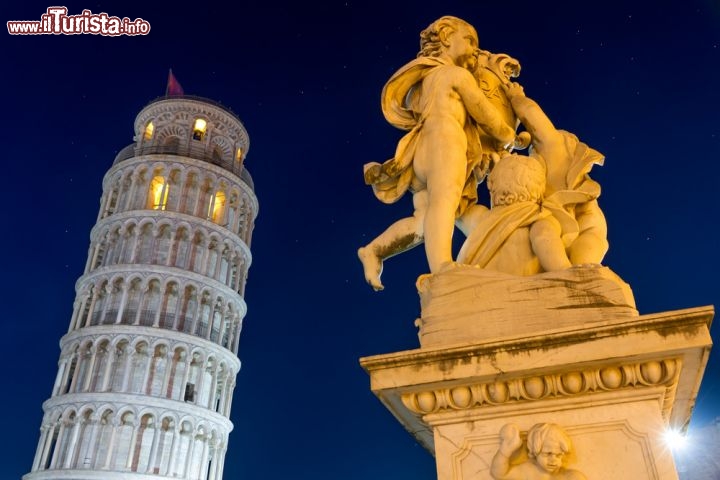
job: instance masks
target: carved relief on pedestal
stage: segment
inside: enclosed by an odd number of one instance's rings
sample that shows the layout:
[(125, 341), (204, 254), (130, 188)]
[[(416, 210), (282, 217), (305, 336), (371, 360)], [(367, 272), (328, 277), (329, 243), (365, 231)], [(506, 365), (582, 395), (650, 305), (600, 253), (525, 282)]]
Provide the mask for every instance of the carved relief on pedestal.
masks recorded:
[[(527, 433), (525, 443), (521, 437), (519, 428), (512, 424), (506, 424), (500, 431), (500, 446), (492, 461), (491, 468), (491, 475), (496, 480), (510, 480), (514, 479), (535, 480), (563, 479), (574, 480), (582, 480), (586, 479), (585, 475), (578, 471), (566, 467), (567, 456), (573, 451), (572, 442), (568, 434), (558, 425), (551, 423), (541, 423), (533, 426)], [(524, 442), (527, 448), (522, 448)]]
[(680, 359), (663, 359), (663, 360), (571, 371), (563, 373), (522, 377), (479, 383), (475, 383), (402, 394), (402, 400), (404, 405), (416, 414), (423, 415), (452, 410), (463, 410), (510, 403), (525, 402), (551, 398), (558, 398), (614, 390), (664, 386), (666, 390), (662, 409), (664, 419), (668, 417), (682, 364)]

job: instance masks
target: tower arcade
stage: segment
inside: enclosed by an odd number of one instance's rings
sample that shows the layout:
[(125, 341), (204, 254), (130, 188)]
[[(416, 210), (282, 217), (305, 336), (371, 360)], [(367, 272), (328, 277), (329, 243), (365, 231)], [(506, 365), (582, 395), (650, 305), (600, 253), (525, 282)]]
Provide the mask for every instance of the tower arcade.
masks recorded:
[(245, 311), (244, 290), (251, 259), (250, 242), (258, 207), (252, 180), (243, 164), (249, 145), (248, 135), (239, 119), (225, 107), (203, 98), (184, 96), (163, 97), (147, 105), (136, 117), (134, 143), (121, 150), (103, 180), (103, 190), (97, 222), (93, 228), (85, 271), (76, 284), (76, 296), (67, 334), (62, 337), (57, 376), (49, 399), (45, 401), (40, 437), (31, 470), (23, 480), (84, 479), (172, 478), (221, 480), (229, 433), (233, 427), (229, 418), (236, 375), (239, 371), (238, 344)]

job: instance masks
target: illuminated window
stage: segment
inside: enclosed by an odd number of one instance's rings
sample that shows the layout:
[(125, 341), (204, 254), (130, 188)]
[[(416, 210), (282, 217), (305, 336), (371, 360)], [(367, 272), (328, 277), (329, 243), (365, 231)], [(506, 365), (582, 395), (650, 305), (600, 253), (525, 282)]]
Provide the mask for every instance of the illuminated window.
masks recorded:
[(207, 121), (201, 118), (197, 118), (194, 123), (193, 130), (193, 139), (201, 141), (204, 137), (207, 129)]
[(164, 176), (155, 176), (152, 180), (150, 184), (148, 207), (155, 210), (165, 210), (169, 191), (169, 186)]
[(152, 139), (154, 131), (154, 126), (152, 122), (149, 122), (146, 126), (144, 134), (144, 140), (148, 140)]
[(243, 154), (242, 148), (240, 148), (238, 147), (236, 151), (236, 160), (241, 162)]
[(221, 191), (217, 191), (212, 197), (208, 210), (207, 218), (212, 221), (216, 223), (221, 223), (223, 219), (226, 201), (226, 197), (225, 193)]

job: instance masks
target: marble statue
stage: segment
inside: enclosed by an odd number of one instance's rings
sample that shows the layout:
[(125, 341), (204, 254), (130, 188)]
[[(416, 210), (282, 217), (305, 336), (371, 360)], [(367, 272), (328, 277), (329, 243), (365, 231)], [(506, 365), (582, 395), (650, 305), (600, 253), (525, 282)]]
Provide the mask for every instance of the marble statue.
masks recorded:
[(572, 266), (565, 250), (566, 245), (563, 239), (564, 232), (577, 229), (575, 219), (562, 209), (552, 211), (543, 207), (542, 201), (546, 188), (546, 170), (544, 164), (531, 156), (513, 154), (502, 157), (489, 175), (487, 183), (491, 198), (491, 208), (480, 215), (474, 229), (464, 244), (458, 256), (458, 262), (515, 275), (531, 275), (547, 271), (563, 270)]
[(603, 165), (604, 157), (600, 153), (579, 141), (576, 136), (566, 131), (557, 129), (536, 102), (525, 96), (523, 89), (518, 83), (509, 82), (506, 86), (506, 92), (515, 112), (532, 137), (531, 154), (544, 161), (547, 169), (547, 177), (545, 197), (543, 203), (546, 208), (563, 208), (574, 216), (578, 224), (577, 235), (568, 248), (568, 255), (573, 265), (600, 264), (608, 248), (606, 220), (598, 205), (597, 199), (600, 194), (600, 186), (587, 175), (594, 164)]
[(511, 463), (511, 458), (521, 452), (523, 444), (518, 427), (512, 424), (506, 424), (500, 431), (500, 446), (491, 463), (491, 476), (496, 480), (586, 480), (586, 476), (579, 471), (566, 468), (564, 464), (567, 456), (572, 451), (572, 443), (566, 432), (556, 424), (543, 423), (533, 426), (527, 433), (527, 460), (516, 464)]
[[(435, 21), (421, 33), (421, 50), (417, 58), (399, 69), (385, 85), (382, 95), (382, 109), (387, 120), (394, 126), (409, 131), (399, 142), (394, 157), (382, 164), (373, 162), (365, 166), (365, 182), (372, 186), (376, 197), (386, 203), (396, 202), (408, 189), (413, 194), (414, 215), (397, 221), (367, 245), (358, 250), (367, 282), (377, 291), (383, 288), (380, 277), (384, 260), (424, 242), (429, 266), (432, 273), (437, 273), (453, 262), (451, 244), (455, 223), (466, 234), (470, 231), (475, 219), (487, 209), (476, 204), (478, 179), (475, 170), (484, 156), (524, 142), (516, 137), (514, 125), (509, 125), (484, 94), (472, 72), (476, 70), (480, 53), (477, 33), (473, 27), (459, 18), (446, 16)], [(480, 146), (480, 132), (493, 140)]]
[[(458, 263), (467, 264), (515, 275), (529, 275), (566, 269), (576, 265), (599, 265), (608, 249), (606, 221), (597, 201), (601, 187), (587, 175), (594, 164), (602, 164), (603, 156), (580, 141), (573, 135), (565, 131), (556, 129), (537, 103), (526, 97), (520, 84), (509, 82), (504, 87), (514, 111), (532, 137), (530, 156), (505, 156), (497, 163), (488, 183), (491, 195), (492, 209), (480, 216), (458, 256)], [(526, 192), (528, 186), (521, 184), (533, 178), (536, 183), (538, 174), (544, 177), (542, 191), (536, 188), (530, 196)], [(538, 161), (544, 170), (541, 174), (537, 167)]]
[[(399, 220), (358, 252), (368, 284), (380, 291), (383, 260), (424, 242), (430, 271), (416, 280), (421, 312), (415, 320), (420, 348), (366, 357), (359, 362), (370, 375), (371, 390), (410, 434), (436, 458), (437, 480), (585, 480), (589, 478), (678, 480), (671, 453), (661, 445), (663, 427), (688, 423), (712, 341), (709, 330), (713, 307), (639, 315), (631, 287), (602, 263), (608, 248), (606, 221), (598, 204), (601, 186), (590, 177), (593, 166), (603, 164), (604, 157), (567, 131), (559, 130), (516, 80), (521, 66), (511, 57), (479, 50), (474, 28), (457, 18), (443, 16), (421, 34), (421, 54), (394, 74), (383, 89), (382, 108), (388, 122), (409, 131), (400, 141), (391, 161), (365, 164), (365, 180), (380, 201), (392, 203), (409, 191), (413, 194), (414, 216)], [(449, 243), (456, 226), (467, 236), (454, 263)], [(483, 178), (491, 196), (488, 207), (478, 203), (478, 186)], [(577, 466), (573, 442), (583, 454)], [(528, 154), (515, 152), (528, 142)], [(548, 423), (548, 414), (564, 426)]]

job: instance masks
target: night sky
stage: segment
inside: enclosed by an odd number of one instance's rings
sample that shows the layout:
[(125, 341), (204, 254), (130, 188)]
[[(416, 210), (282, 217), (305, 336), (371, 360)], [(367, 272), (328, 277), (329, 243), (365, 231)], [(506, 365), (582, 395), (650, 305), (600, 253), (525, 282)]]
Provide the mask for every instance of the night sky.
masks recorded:
[[(30, 470), (42, 414), (41, 403), (50, 396), (59, 357), (58, 339), (67, 331), (74, 298), (74, 284), (85, 266), (90, 230), (97, 216), (102, 179), (118, 151), (132, 142), (134, 116), (163, 92), (170, 67), (187, 93), (212, 98), (233, 109), (248, 130), (251, 144), (246, 164), (254, 179), (260, 207), (252, 242), (253, 261), (246, 291), (247, 311), (240, 346), (241, 369), (235, 393), (225, 479), (435, 479), (434, 460), (402, 427), (369, 391), (369, 379), (358, 363), (358, 357), (418, 348), (414, 321), (420, 311), (414, 280), (427, 270), (422, 247), (388, 261), (383, 278), (386, 290), (378, 294), (365, 284), (355, 251), (391, 223), (411, 212), (410, 197), (390, 206), (379, 203), (362, 180), (362, 164), (390, 158), (402, 133), (385, 122), (379, 107), (380, 90), (393, 72), (417, 54), (420, 31), (441, 15), (454, 14), (477, 26), (481, 48), (514, 56), (523, 65), (519, 81), (559, 128), (568, 129), (606, 156), (605, 166), (592, 170), (604, 190), (599, 202), (608, 220), (610, 251), (603, 262), (631, 285), (641, 314), (720, 303), (717, 275), (720, 269), (718, 180), (720, 176), (720, 5), (717, 0), (678, 0), (671, 2), (579, 2), (544, 7), (550, 2), (451, 1), (323, 2), (264, 1), (260, 2), (106, 2), (64, 3), (72, 15), (86, 9), (150, 22), (148, 36), (122, 37), (0, 34), (3, 167), (0, 201), (4, 208), (2, 241), (3, 418), (2, 478), (17, 478)], [(714, 351), (707, 369), (690, 431), (720, 416), (720, 352)], [(38, 20), (51, 4), (32, 0), (2, 4), (2, 20)]]

